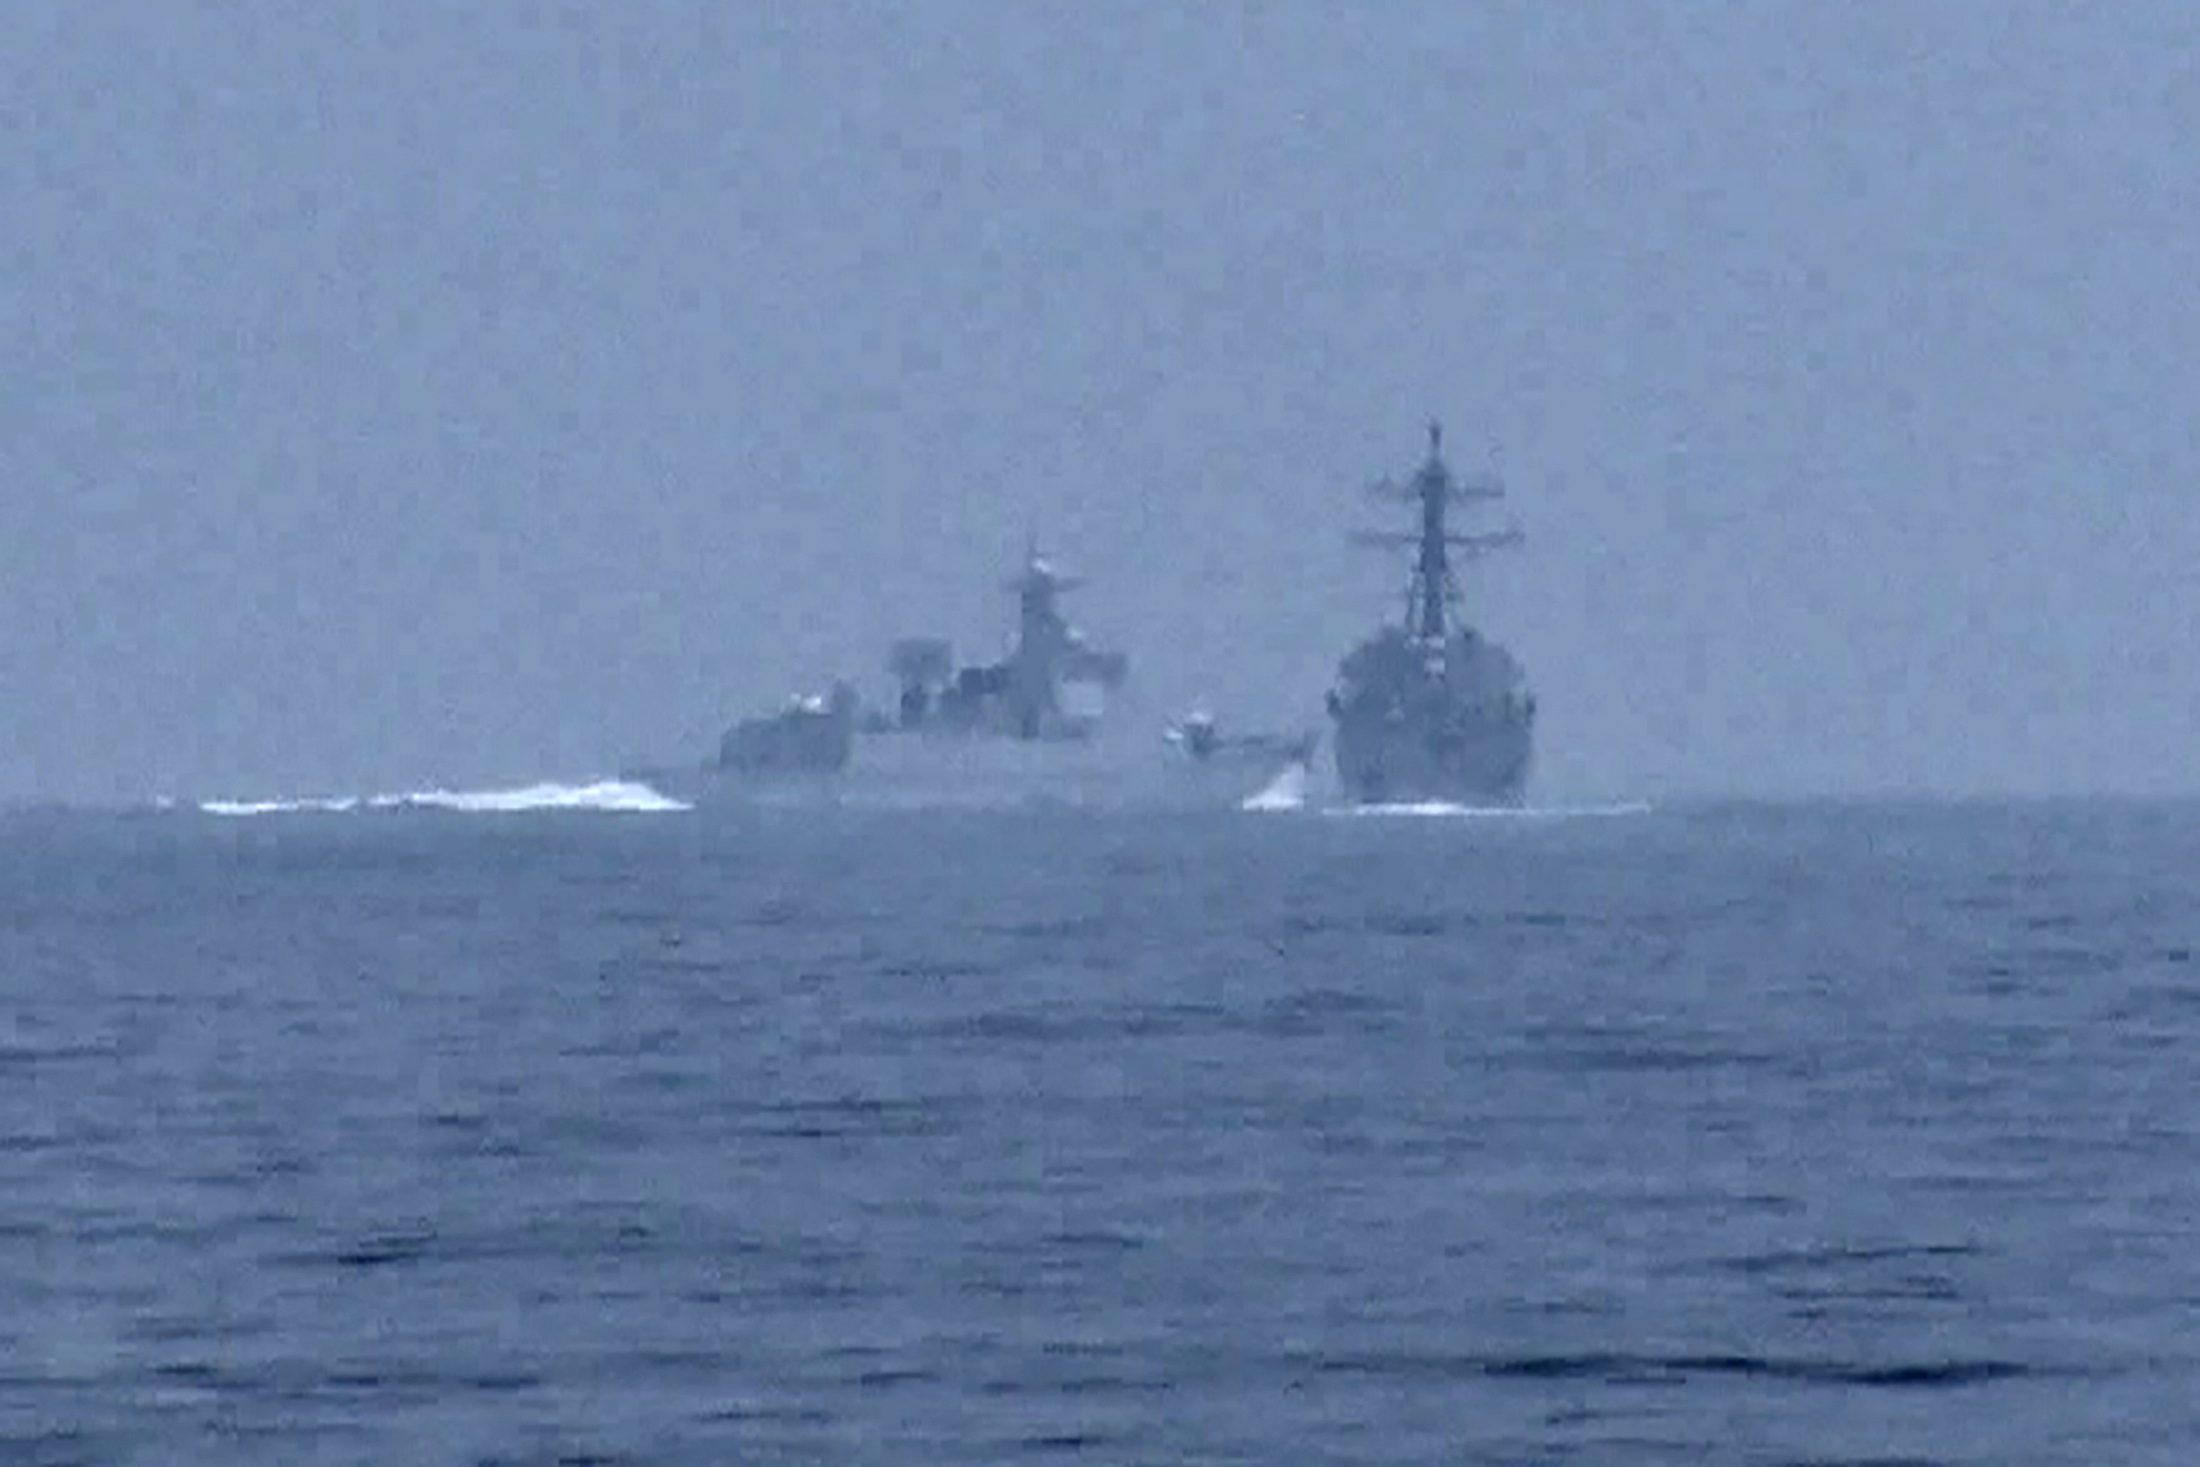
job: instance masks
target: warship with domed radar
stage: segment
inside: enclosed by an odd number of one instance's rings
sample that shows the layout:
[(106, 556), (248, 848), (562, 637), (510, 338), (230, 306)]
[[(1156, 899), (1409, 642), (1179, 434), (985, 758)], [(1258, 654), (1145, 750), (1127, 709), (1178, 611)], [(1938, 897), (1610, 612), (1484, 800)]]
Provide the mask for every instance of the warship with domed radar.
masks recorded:
[(1501, 499), (1504, 487), (1495, 474), (1456, 477), (1443, 459), (1441, 427), (1430, 423), (1427, 457), (1405, 485), (1383, 479), (1372, 491), (1378, 499), (1412, 507), (1418, 523), (1403, 532), (1362, 532), (1353, 538), (1362, 545), (1414, 550), (1402, 623), (1384, 626), (1343, 658), (1326, 702), (1332, 719), (1335, 768), (1344, 796), (1354, 804), (1446, 803), (1473, 806), (1517, 806), (1524, 796), (1532, 758), (1536, 703), (1523, 668), (1508, 650), (1453, 613), (1460, 594), (1452, 559), (1519, 543), (1519, 530), (1464, 535), (1448, 529), (1447, 513), (1453, 505)]
[(873, 714), (864, 724), (870, 734), (1065, 743), (1086, 742), (1100, 729), (1109, 699), (1128, 677), (1129, 661), (1123, 652), (1095, 647), (1062, 614), (1059, 597), (1082, 582), (1058, 572), (1033, 544), (1028, 548), (1023, 573), (1007, 585), (1018, 602), (1017, 636), (1005, 659), (992, 664), (955, 667), (951, 643), (936, 637), (906, 638), (892, 645), (888, 666), (898, 688), (894, 715)]
[(1061, 602), (1081, 581), (1060, 572), (1034, 543), (1028, 547), (1022, 572), (1006, 584), (1017, 605), (1014, 639), (998, 660), (959, 664), (950, 640), (935, 636), (906, 637), (891, 644), (886, 667), (893, 689), (890, 701), (866, 705), (842, 682), (829, 694), (796, 698), (780, 713), (742, 720), (726, 731), (713, 758), (692, 765), (635, 769), (630, 776), (675, 799), (693, 803), (810, 801), (912, 807), (1042, 804), (1214, 807), (1239, 803), (1267, 788), (1282, 772), (1311, 759), (1312, 743), (1217, 735), (1211, 720), (1197, 721), (1191, 745), (1180, 742), (1181, 727), (1168, 731), (1169, 748), (1158, 749), (1119, 705), (1131, 673), (1127, 654), (1092, 642), (1066, 618)]

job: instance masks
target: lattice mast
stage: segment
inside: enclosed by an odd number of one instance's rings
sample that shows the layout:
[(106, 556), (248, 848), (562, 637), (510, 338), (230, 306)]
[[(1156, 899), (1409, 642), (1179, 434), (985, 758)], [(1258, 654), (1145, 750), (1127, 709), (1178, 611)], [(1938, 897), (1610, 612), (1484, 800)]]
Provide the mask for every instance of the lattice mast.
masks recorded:
[(1355, 543), (1378, 548), (1410, 548), (1416, 551), (1407, 593), (1406, 624), (1408, 634), (1417, 640), (1440, 644), (1449, 636), (1449, 607), (1461, 598), (1450, 552), (1457, 550), (1471, 556), (1522, 541), (1517, 528), (1482, 534), (1459, 534), (1447, 529), (1447, 510), (1454, 503), (1503, 499), (1503, 484), (1494, 472), (1472, 477), (1454, 476), (1441, 455), (1442, 426), (1433, 420), (1428, 425), (1429, 453), (1410, 481), (1402, 485), (1385, 478), (1370, 490), (1379, 499), (1413, 505), (1418, 510), (1418, 528), (1407, 532), (1362, 531), (1354, 534)]

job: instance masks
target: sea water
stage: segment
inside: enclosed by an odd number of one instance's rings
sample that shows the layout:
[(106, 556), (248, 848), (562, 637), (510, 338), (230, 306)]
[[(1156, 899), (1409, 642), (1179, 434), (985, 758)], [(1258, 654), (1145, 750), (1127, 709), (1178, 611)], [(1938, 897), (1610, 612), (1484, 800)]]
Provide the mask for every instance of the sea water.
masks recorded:
[(1213, 814), (691, 812), (601, 789), (590, 795), (0, 816), (0, 1462), (89, 1463), (2072, 1463), (2200, 1461), (2200, 806), (2172, 804), (1753, 806), (1331, 818), (1309, 809)]

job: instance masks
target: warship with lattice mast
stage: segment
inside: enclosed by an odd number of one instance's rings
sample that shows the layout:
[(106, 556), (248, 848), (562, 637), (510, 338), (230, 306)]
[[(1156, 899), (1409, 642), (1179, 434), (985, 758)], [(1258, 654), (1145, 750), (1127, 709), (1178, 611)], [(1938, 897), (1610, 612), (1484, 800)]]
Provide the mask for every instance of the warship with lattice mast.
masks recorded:
[(1482, 534), (1460, 534), (1447, 527), (1452, 506), (1499, 500), (1505, 492), (1496, 473), (1458, 477), (1443, 460), (1441, 426), (1429, 423), (1427, 457), (1406, 484), (1383, 480), (1372, 489), (1376, 498), (1413, 507), (1418, 523), (1406, 532), (1361, 532), (1353, 538), (1362, 545), (1414, 550), (1403, 620), (1381, 628), (1342, 659), (1328, 701), (1337, 778), (1345, 798), (1355, 804), (1442, 803), (1476, 806), (1517, 806), (1523, 800), (1532, 762), (1536, 701), (1517, 657), (1454, 612), (1461, 596), (1453, 561), (1521, 542), (1517, 528)]

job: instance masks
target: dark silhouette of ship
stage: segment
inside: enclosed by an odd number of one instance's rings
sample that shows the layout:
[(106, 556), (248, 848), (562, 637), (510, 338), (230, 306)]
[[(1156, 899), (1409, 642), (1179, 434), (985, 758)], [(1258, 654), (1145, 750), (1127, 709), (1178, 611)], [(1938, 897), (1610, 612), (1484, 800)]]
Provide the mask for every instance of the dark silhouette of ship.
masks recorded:
[(777, 715), (746, 718), (734, 724), (722, 736), (715, 765), (723, 771), (774, 772), (834, 772), (846, 767), (854, 750), (857, 698), (847, 682), (836, 682), (829, 694), (799, 696)]
[(1402, 624), (1386, 625), (1343, 658), (1326, 702), (1332, 719), (1335, 768), (1345, 798), (1357, 804), (1428, 803), (1513, 807), (1523, 800), (1532, 760), (1536, 703), (1523, 669), (1511, 652), (1452, 613), (1460, 593), (1453, 569), (1454, 552), (1471, 555), (1520, 542), (1518, 530), (1472, 535), (1449, 531), (1446, 512), (1455, 504), (1502, 499), (1503, 485), (1494, 475), (1456, 478), (1442, 458), (1440, 425), (1430, 423), (1428, 455), (1408, 483), (1375, 485), (1376, 497), (1414, 507), (1419, 523), (1405, 532), (1364, 532), (1354, 537), (1362, 545), (1415, 550)]

